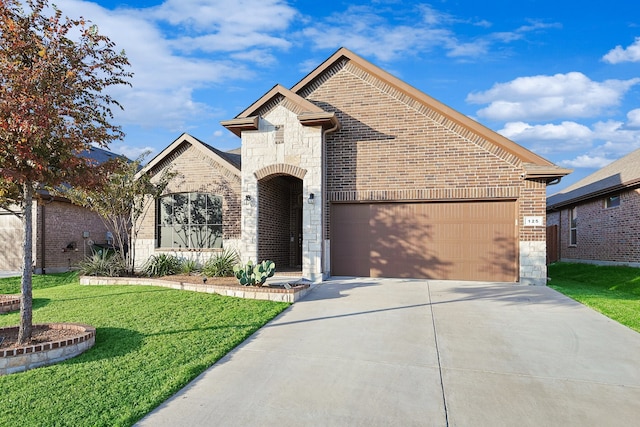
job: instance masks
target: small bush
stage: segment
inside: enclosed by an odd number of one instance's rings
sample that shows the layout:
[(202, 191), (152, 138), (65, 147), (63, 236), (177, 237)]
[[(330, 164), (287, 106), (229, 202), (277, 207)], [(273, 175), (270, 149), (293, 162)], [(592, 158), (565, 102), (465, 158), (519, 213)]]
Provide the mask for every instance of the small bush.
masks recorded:
[(174, 255), (166, 254), (160, 254), (158, 255), (152, 255), (143, 266), (142, 272), (149, 276), (163, 276), (175, 274), (181, 271), (181, 267), (182, 263), (181, 259)]
[(82, 275), (97, 276), (116, 277), (121, 275), (126, 270), (126, 266), (123, 260), (116, 254), (106, 251), (100, 251), (95, 253), (90, 257), (86, 258), (78, 264), (79, 272)]
[(199, 272), (201, 268), (199, 264), (196, 260), (192, 259), (186, 259), (182, 258), (181, 261), (180, 272), (183, 274), (190, 274)]
[(239, 257), (236, 251), (223, 250), (224, 251), (215, 255), (206, 261), (202, 269), (203, 274), (210, 277), (232, 277), (234, 274), (233, 268), (239, 261)]

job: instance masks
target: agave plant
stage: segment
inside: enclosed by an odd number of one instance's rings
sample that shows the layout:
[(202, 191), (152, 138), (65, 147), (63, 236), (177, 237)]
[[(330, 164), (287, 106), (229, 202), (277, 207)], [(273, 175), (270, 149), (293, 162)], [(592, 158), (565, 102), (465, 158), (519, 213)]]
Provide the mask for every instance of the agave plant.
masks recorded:
[(238, 263), (239, 259), (237, 252), (229, 250), (224, 250), (224, 251), (215, 255), (206, 261), (202, 269), (202, 273), (206, 276), (211, 277), (230, 277), (234, 275), (234, 266)]

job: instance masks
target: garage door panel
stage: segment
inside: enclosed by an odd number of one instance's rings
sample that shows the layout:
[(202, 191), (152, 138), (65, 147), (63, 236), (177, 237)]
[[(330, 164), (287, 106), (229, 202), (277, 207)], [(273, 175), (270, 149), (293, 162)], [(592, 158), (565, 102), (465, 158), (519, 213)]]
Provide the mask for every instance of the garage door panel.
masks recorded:
[(515, 201), (503, 202), (407, 203), (355, 204), (336, 204), (332, 206), (331, 234), (332, 246), (332, 274), (378, 277), (407, 277), (441, 279), (513, 281), (517, 278), (515, 222)]

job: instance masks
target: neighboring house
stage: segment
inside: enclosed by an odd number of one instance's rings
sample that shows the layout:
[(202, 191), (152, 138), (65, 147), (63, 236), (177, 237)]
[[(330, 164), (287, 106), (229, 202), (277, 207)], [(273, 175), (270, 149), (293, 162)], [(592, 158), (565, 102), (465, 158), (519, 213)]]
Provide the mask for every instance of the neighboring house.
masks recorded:
[[(39, 274), (63, 272), (68, 271), (86, 256), (91, 254), (91, 244), (106, 244), (108, 240), (107, 228), (97, 214), (85, 208), (74, 205), (64, 198), (52, 196), (45, 191), (39, 191), (33, 210), (33, 252), (34, 272)], [(0, 208), (0, 271), (20, 271), (22, 267), (23, 241), (23, 227), (21, 219), (12, 212), (19, 212), (19, 207), (12, 207), (11, 212)], [(118, 156), (110, 152), (93, 146), (90, 151), (81, 155), (102, 162)]]
[(621, 264), (640, 267), (640, 149), (639, 149), (597, 171), (547, 199), (547, 226), (549, 227), (550, 241), (556, 240), (557, 244), (549, 247), (549, 261), (583, 262), (614, 265)]
[(182, 175), (144, 219), (137, 246), (138, 266), (149, 255), (166, 251), (189, 257), (208, 255), (223, 248), (236, 248), (244, 260), (274, 259), (278, 267), (300, 267), (305, 278), (315, 281), (332, 276), (395, 277), (497, 281), (546, 284), (545, 187), (570, 172), (555, 165), (428, 96), (345, 49), (340, 49), (290, 90), (278, 84), (233, 119), (221, 123), (241, 139), (242, 166), (239, 161), (187, 135), (181, 136), (142, 170), (153, 175), (169, 166)]

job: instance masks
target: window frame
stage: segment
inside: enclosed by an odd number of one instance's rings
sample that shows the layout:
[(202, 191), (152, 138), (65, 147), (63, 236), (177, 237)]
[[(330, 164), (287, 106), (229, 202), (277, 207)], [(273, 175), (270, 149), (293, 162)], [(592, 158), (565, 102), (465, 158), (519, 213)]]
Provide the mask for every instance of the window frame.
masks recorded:
[[(156, 228), (155, 243), (156, 249), (177, 250), (200, 250), (223, 249), (223, 206), (224, 200), (222, 196), (211, 193), (193, 191), (191, 192), (179, 192), (166, 194), (156, 199)], [(182, 205), (179, 212), (175, 210), (178, 203)], [(168, 206), (171, 211), (167, 211)]]
[[(619, 207), (621, 203), (621, 198), (620, 194), (615, 194), (617, 195), (612, 195), (605, 197), (604, 201), (604, 205), (605, 209), (609, 209)], [(611, 202), (615, 200), (615, 202)]]
[(569, 208), (569, 246), (577, 246), (577, 211), (576, 207)]

